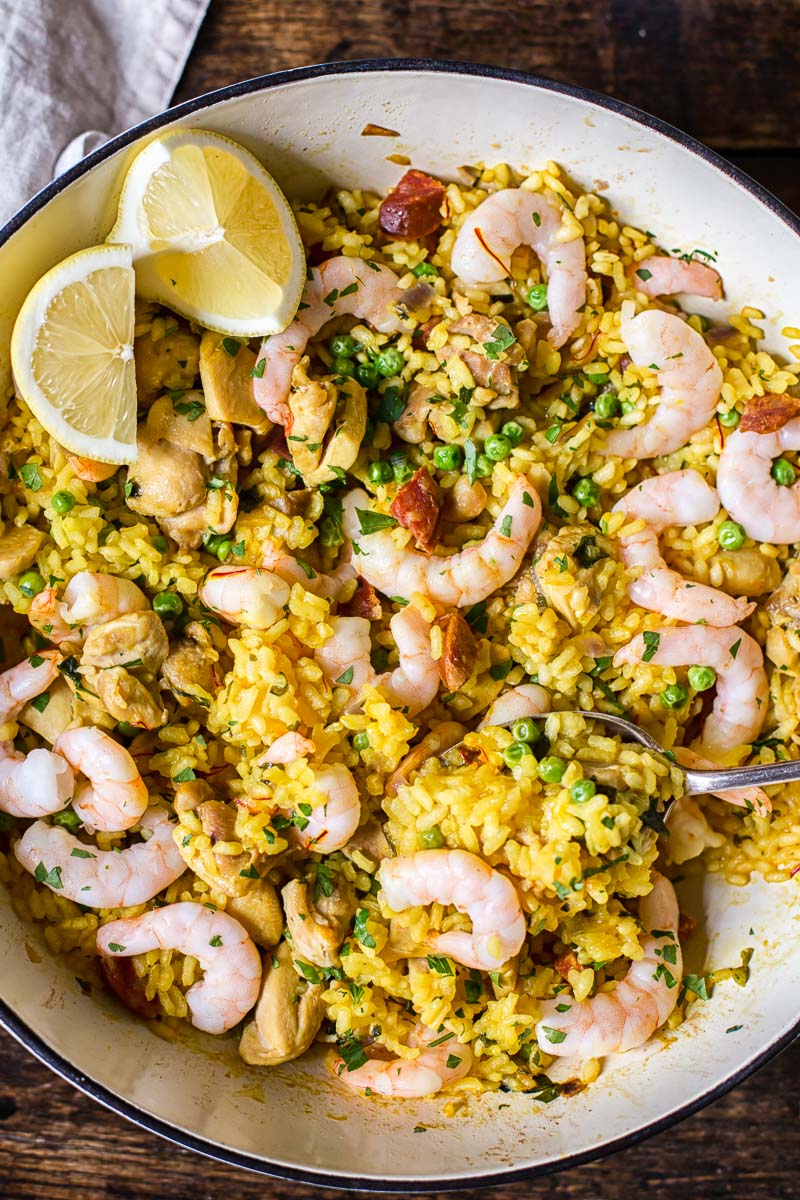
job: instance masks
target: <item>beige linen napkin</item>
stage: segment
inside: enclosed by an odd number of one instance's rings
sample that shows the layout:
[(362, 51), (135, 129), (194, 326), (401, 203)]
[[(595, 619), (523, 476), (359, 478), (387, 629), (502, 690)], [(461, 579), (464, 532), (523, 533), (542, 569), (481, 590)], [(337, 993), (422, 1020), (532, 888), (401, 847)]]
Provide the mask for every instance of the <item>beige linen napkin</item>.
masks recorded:
[(64, 169), (108, 138), (168, 105), (207, 8), (208, 0), (0, 0), (0, 225), (58, 171)]

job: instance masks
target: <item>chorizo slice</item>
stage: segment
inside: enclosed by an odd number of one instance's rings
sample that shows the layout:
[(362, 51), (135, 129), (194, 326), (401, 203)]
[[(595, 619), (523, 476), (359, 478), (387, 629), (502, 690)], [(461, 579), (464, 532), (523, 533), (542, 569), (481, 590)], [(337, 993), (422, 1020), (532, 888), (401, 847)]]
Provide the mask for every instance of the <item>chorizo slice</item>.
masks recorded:
[(379, 214), (379, 226), (383, 232), (399, 239), (419, 240), (437, 232), (442, 222), (440, 210), (445, 194), (444, 185), (438, 180), (418, 170), (410, 169), (381, 203)]
[(419, 549), (427, 553), (431, 552), (436, 544), (436, 529), (439, 518), (440, 507), (438, 489), (427, 468), (419, 468), (409, 481), (400, 488), (389, 510), (401, 526), (411, 532)]
[(449, 692), (454, 692), (464, 685), (473, 673), (479, 650), (479, 644), (464, 616), (459, 612), (451, 612), (435, 619), (434, 624), (442, 633), (442, 652), (438, 662), (440, 678)]
[(743, 432), (772, 433), (778, 430), (800, 413), (800, 399), (788, 394), (772, 394), (768, 393), (762, 396), (753, 396), (747, 403), (741, 419), (739, 429)]

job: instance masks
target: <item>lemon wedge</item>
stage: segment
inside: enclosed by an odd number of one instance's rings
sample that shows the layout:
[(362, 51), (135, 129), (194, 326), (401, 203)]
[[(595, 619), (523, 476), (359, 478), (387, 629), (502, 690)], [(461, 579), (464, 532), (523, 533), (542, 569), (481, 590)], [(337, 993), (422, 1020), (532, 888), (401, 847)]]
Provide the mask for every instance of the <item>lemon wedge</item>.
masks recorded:
[(80, 251), (55, 266), (40, 279), (24, 301), (12, 332), (11, 359), (16, 390), (48, 432), (71, 453), (109, 463), (130, 463), (136, 459), (136, 389), (133, 346), (135, 277), (130, 245), (102, 245)]
[(290, 205), (270, 175), (248, 151), (226, 137), (205, 131), (185, 130), (163, 134), (140, 151), (129, 168), (122, 187), (117, 222), (107, 240), (132, 245), (138, 292), (145, 298), (158, 301), (214, 331), (241, 337), (275, 334), (287, 326), (297, 310), (305, 278), (305, 256)]

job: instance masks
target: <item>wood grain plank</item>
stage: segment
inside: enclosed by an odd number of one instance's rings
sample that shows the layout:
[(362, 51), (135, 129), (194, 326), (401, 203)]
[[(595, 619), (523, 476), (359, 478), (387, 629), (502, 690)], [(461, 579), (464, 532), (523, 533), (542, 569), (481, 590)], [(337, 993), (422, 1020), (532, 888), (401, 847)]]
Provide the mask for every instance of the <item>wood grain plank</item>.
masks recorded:
[(338, 0), (334, 12), (327, 0), (214, 0), (177, 93), (183, 99), (243, 78), (313, 62), (385, 56), (415, 56), (481, 62), (515, 68), (596, 89), (639, 106), (679, 126), (716, 148), (747, 150), (761, 148), (800, 149), (800, 39), (797, 35), (798, 4), (793, 0), (780, 6), (768, 0), (583, 0), (557, 4), (549, 0), (518, 0), (510, 9), (482, 0)]

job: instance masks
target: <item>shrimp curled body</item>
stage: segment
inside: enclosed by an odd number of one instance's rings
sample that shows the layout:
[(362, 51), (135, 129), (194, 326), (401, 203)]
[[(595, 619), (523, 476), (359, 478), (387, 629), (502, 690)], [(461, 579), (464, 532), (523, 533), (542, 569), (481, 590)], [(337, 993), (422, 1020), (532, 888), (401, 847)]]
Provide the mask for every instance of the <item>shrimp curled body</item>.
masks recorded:
[(537, 716), (550, 711), (550, 696), (539, 684), (523, 684), (504, 692), (492, 703), (477, 727), (481, 730), (489, 726), (508, 725), (521, 718)]
[(552, 328), (547, 338), (556, 349), (563, 344), (579, 324), (586, 299), (587, 278), (584, 240), (580, 237), (565, 242), (557, 239), (563, 216), (559, 208), (546, 197), (520, 189), (505, 189), (491, 195), (467, 216), (458, 233), (451, 256), (451, 266), (456, 275), (467, 285), (479, 285), (499, 282), (512, 275), (510, 261), (516, 248), (525, 244), (535, 251), (546, 269), (548, 306)]
[(722, 298), (722, 281), (718, 272), (708, 265), (697, 261), (661, 255), (654, 255), (641, 263), (637, 263), (632, 273), (632, 279), (636, 290), (651, 298), (682, 293), (718, 300)]
[(273, 572), (253, 567), (222, 566), (211, 570), (205, 578), (199, 590), (199, 600), (231, 624), (243, 625), (256, 629), (267, 629), (283, 616), (284, 605), (289, 601), (290, 585)]
[(718, 465), (717, 485), (722, 503), (732, 518), (743, 526), (748, 536), (759, 542), (790, 544), (800, 539), (800, 481), (788, 486), (778, 484), (770, 474), (773, 460), (785, 452), (800, 449), (800, 419), (793, 419), (776, 431), (769, 433), (736, 430), (727, 437)]
[(254, 399), (272, 421), (291, 429), (292, 417), (288, 402), (294, 368), (301, 360), (308, 342), (332, 319), (346, 315), (358, 316), (382, 333), (396, 333), (402, 329), (402, 321), (396, 309), (402, 295), (397, 276), (390, 268), (349, 256), (336, 256), (313, 268), (304, 289), (301, 307), (294, 321), (284, 331), (265, 340), (259, 354), (252, 381)]
[(44, 650), (24, 660), (0, 674), (0, 724), (15, 720), (26, 703), (45, 692), (58, 676), (59, 652), (54, 650)]
[(689, 623), (702, 622), (715, 626), (729, 626), (743, 621), (756, 606), (744, 598), (736, 599), (715, 588), (685, 580), (679, 573), (668, 567), (660, 553), (657, 535), (670, 525), (698, 524), (714, 519), (719, 509), (719, 499), (716, 491), (695, 470), (680, 470), (650, 478), (637, 485), (614, 506), (614, 511), (644, 522), (643, 529), (620, 538), (623, 561), (628, 568), (640, 568), (640, 574), (629, 586), (629, 597), (640, 607)]
[(323, 803), (312, 808), (307, 824), (300, 834), (300, 839), (307, 848), (315, 852), (327, 854), (339, 849), (349, 841), (359, 824), (361, 813), (360, 795), (354, 779), (348, 768), (340, 764), (332, 764), (313, 768), (315, 773), (314, 790), (322, 794), (325, 798)]
[(727, 753), (753, 741), (761, 730), (767, 711), (768, 687), (761, 648), (753, 638), (736, 626), (723, 629), (696, 625), (680, 628), (663, 628), (649, 635), (638, 635), (618, 651), (614, 659), (614, 666), (645, 661), (658, 666), (688, 666), (700, 664), (712, 667), (717, 675), (716, 694), (711, 712), (705, 721), (702, 732), (702, 750), (712, 757)]
[(602, 992), (589, 999), (568, 1003), (561, 997), (543, 1002), (544, 1014), (537, 1026), (537, 1038), (549, 1055), (590, 1058), (626, 1051), (641, 1045), (666, 1021), (677, 1002), (682, 974), (682, 956), (678, 936), (679, 910), (673, 886), (664, 876), (656, 876), (653, 890), (640, 901), (640, 918), (648, 935), (642, 943), (643, 957), (632, 964), (626, 976), (612, 992)]
[(396, 1058), (388, 1060), (373, 1059), (352, 1071), (345, 1070), (344, 1060), (338, 1059), (334, 1064), (334, 1072), (353, 1089), (380, 1095), (409, 1099), (426, 1097), (438, 1093), (442, 1088), (467, 1074), (472, 1064), (473, 1055), (470, 1047), (449, 1037), (437, 1047), (428, 1044), (442, 1037), (434, 1031), (421, 1026), (410, 1036), (409, 1045), (421, 1048), (418, 1057), (414, 1059)]
[(224, 912), (210, 910), (203, 905), (188, 901), (183, 901), (130, 918), (111, 922), (98, 929), (97, 948), (101, 956), (111, 958), (127, 957), (157, 949), (174, 949), (196, 958), (204, 971), (204, 978), (187, 990), (186, 999), (192, 1022), (197, 1028), (215, 1035), (221, 1034), (239, 1023), (257, 1002), (261, 975), (261, 959), (255, 945), (240, 923)]
[(150, 607), (148, 599), (138, 586), (126, 578), (105, 573), (83, 571), (76, 574), (67, 584), (60, 601), (54, 587), (47, 588), (34, 597), (28, 613), (30, 624), (55, 644), (81, 645), (92, 629), (131, 612), (144, 610)]
[(518, 895), (512, 882), (477, 856), (467, 851), (442, 849), (419, 852), (382, 861), (379, 873), (385, 902), (394, 912), (435, 903), (454, 906), (459, 912), (468, 913), (472, 921), (472, 933), (454, 931), (432, 935), (429, 939), (436, 949), (466, 966), (488, 971), (497, 969), (519, 952), (525, 939), (526, 927)]
[[(140, 820), (140, 827), (151, 834), (148, 840), (117, 852), (91, 849), (63, 828), (37, 821), (27, 829), (15, 847), (16, 858), (31, 875), (43, 863), (48, 873), (45, 883), (58, 894), (88, 907), (108, 909), (128, 907), (147, 902), (177, 879), (185, 871), (185, 863), (173, 841), (172, 832), (175, 827), (164, 808), (151, 805)], [(58, 884), (50, 883), (51, 878), (57, 878)]]
[(94, 727), (81, 727), (64, 731), (54, 743), (54, 751), (64, 757), (73, 769), (84, 772), (88, 780), (78, 784), (73, 803), (74, 810), (84, 823), (98, 830), (113, 832), (123, 831), (138, 823), (148, 805), (148, 792), (131, 754), (104, 731)]
[(722, 385), (722, 371), (716, 359), (700, 334), (678, 316), (652, 309), (621, 321), (620, 333), (632, 360), (637, 365), (655, 367), (661, 393), (654, 414), (647, 423), (627, 429), (614, 430), (607, 435), (604, 453), (632, 459), (646, 459), (669, 453), (685, 445), (691, 435), (703, 428), (714, 416)]
[(517, 476), (508, 498), (483, 541), (469, 546), (450, 556), (430, 555), (397, 545), (391, 530), (385, 529), (362, 535), (359, 514), (370, 510), (369, 497), (360, 490), (351, 491), (343, 500), (344, 528), (349, 540), (358, 546), (359, 554), (354, 561), (359, 574), (374, 587), (388, 595), (398, 595), (408, 600), (417, 591), (435, 602), (446, 606), (463, 607), (479, 602), (504, 585), (516, 572), (539, 526), (541, 519), (541, 503), (535, 490), (524, 476)]

